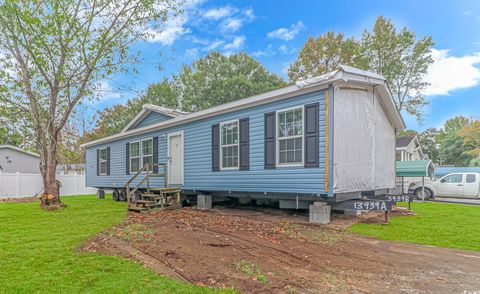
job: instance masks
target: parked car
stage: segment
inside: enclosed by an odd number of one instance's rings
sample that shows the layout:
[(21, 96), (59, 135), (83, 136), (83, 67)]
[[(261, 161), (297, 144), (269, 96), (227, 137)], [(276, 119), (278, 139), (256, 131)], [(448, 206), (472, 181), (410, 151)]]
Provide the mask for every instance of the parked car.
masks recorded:
[(480, 198), (480, 173), (451, 173), (432, 181), (425, 181), (425, 193), (422, 198), (422, 181), (412, 182), (409, 187), (409, 192), (419, 199), (426, 199), (438, 196), (462, 198)]

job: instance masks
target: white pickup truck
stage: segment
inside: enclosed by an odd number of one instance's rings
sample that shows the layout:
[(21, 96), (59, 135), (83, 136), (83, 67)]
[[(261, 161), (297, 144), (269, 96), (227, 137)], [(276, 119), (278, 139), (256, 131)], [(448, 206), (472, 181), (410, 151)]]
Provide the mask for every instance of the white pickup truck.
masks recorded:
[(426, 199), (438, 196), (462, 198), (480, 198), (480, 173), (451, 173), (433, 181), (425, 181), (425, 193), (422, 198), (422, 182), (412, 182), (409, 187), (409, 192), (419, 199)]

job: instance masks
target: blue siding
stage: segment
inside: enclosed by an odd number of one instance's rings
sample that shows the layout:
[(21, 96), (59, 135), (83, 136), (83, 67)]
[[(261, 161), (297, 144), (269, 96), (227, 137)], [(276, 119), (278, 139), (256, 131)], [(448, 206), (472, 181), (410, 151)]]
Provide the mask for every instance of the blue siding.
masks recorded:
[(142, 127), (165, 121), (172, 118), (173, 117), (164, 114), (152, 111), (135, 126), (135, 127), (129, 129), (133, 129)]
[[(324, 184), (325, 158), (325, 90), (315, 92), (234, 112), (200, 120), (162, 130), (156, 131), (87, 148), (86, 178), (88, 186), (101, 187), (122, 187), (130, 177), (125, 171), (125, 163), (126, 143), (131, 141), (154, 136), (159, 136), (159, 162), (165, 162), (167, 157), (167, 133), (184, 130), (184, 184), (181, 188), (188, 190), (255, 192), (298, 193), (311, 194), (326, 194)], [(274, 169), (264, 169), (264, 113), (280, 110), (284, 108), (312, 103), (312, 102), (320, 102), (319, 117), (319, 152), (320, 164), (319, 168), (287, 167), (278, 167)], [(213, 172), (211, 166), (211, 125), (243, 117), (250, 117), (250, 170), (246, 171), (233, 170)], [(111, 146), (111, 176), (96, 176), (96, 149), (105, 146)], [(151, 183), (158, 186), (163, 186), (162, 178), (155, 178)]]

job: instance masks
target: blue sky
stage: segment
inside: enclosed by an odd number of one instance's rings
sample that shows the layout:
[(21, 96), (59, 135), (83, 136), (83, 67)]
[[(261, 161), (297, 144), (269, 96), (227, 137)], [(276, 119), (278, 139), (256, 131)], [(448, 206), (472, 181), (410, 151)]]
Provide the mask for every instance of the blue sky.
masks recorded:
[(430, 104), (425, 110), (426, 118), (423, 125), (419, 125), (414, 118), (403, 114), (408, 128), (421, 131), (428, 127), (440, 127), (446, 119), (458, 115), (480, 118), (480, 1), (388, 1), (384, 0), (342, 1), (227, 1), (187, 0), (184, 14), (166, 24), (164, 31), (155, 34), (150, 41), (137, 44), (131, 49), (142, 51), (142, 60), (136, 67), (138, 75), (117, 75), (108, 80), (103, 81), (100, 101), (91, 105), (95, 109), (102, 109), (117, 103), (124, 103), (128, 98), (136, 96), (144, 90), (148, 84), (156, 82), (179, 71), (183, 64), (187, 64), (215, 49), (226, 54), (244, 51), (256, 58), (269, 70), (287, 79), (286, 73), (289, 65), (295, 60), (299, 51), (309, 36), (316, 37), (330, 30), (343, 33), (347, 36), (359, 38), (364, 29), (371, 29), (377, 16), (382, 15), (392, 20), (398, 28), (405, 26), (414, 31), (419, 38), (428, 35), (433, 37), (435, 44), (432, 54), (436, 61), (431, 67), (425, 79), (432, 84), (425, 92)]

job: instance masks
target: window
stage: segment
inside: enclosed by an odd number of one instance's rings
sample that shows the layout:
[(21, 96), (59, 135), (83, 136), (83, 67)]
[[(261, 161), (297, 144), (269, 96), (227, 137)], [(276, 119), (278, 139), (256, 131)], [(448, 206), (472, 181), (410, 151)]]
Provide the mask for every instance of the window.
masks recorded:
[(299, 107), (277, 112), (277, 165), (282, 166), (292, 166), (303, 165), (303, 107)]
[(147, 163), (153, 163), (153, 140), (154, 139), (150, 138), (139, 141), (132, 142), (129, 144), (130, 148), (130, 173), (135, 173), (139, 171)]
[(135, 173), (139, 171), (141, 163), (139, 162), (141, 161), (140, 154), (140, 142), (138, 141), (134, 142), (132, 142), (129, 144), (130, 148), (130, 173)]
[(450, 175), (442, 179), (442, 182), (445, 183), (462, 183), (462, 178), (463, 178), (461, 174), (452, 174), (454, 175)]
[(99, 174), (102, 175), (107, 175), (107, 150), (106, 148), (102, 148), (100, 149), (99, 150)]
[(476, 182), (476, 178), (475, 174), (467, 174), (466, 177), (466, 183), (472, 183)]
[(401, 153), (400, 152), (396, 152), (396, 159), (397, 161), (401, 161)]
[(220, 124), (221, 148), (220, 147), (221, 156), (221, 169), (238, 169), (239, 163), (239, 132), (238, 121), (233, 121)]
[[(142, 144), (142, 167), (147, 163), (153, 163), (153, 139), (151, 139), (141, 140)], [(152, 169), (151, 167), (150, 170)]]

